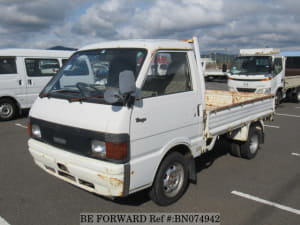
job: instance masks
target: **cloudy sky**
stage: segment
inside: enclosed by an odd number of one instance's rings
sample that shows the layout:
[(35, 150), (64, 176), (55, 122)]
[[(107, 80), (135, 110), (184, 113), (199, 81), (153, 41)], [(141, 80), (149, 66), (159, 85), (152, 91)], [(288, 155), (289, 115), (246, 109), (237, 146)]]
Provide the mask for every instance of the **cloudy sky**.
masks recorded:
[(300, 0), (182, 0), (56, 0), (0, 0), (0, 48), (16, 47), (29, 48), (47, 48), (57, 45), (79, 48), (87, 44), (109, 40), (139, 38), (165, 38), (188, 39), (195, 35), (199, 37), (201, 49), (207, 51), (224, 51), (233, 52), (240, 48), (261, 47), (267, 46), (280, 48), (286, 50), (300, 50)]

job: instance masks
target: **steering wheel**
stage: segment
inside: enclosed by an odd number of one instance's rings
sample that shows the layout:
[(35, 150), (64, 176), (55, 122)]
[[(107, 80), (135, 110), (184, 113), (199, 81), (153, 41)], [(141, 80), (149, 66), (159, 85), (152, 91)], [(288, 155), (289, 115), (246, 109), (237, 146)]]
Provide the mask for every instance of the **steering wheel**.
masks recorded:
[(81, 94), (85, 97), (90, 97), (91, 95), (91, 88), (93, 91), (97, 91), (98, 93), (98, 89), (91, 85), (83, 82), (78, 82), (76, 85), (76, 86), (79, 90)]

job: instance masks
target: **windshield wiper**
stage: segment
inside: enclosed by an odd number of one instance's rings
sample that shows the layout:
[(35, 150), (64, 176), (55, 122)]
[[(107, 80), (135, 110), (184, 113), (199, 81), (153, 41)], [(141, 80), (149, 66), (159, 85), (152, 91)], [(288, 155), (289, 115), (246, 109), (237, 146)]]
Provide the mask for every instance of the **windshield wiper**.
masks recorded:
[(86, 96), (88, 97), (84, 97), (72, 98), (68, 99), (70, 103), (71, 102), (75, 102), (77, 101), (81, 102), (85, 100), (96, 98), (104, 98), (104, 96)]
[(61, 90), (56, 90), (46, 93), (42, 93), (39, 95), (41, 98), (45, 97), (49, 97), (47, 98), (51, 97), (52, 94), (57, 93), (74, 93), (78, 94), (80, 92), (76, 91), (67, 89), (59, 89)]

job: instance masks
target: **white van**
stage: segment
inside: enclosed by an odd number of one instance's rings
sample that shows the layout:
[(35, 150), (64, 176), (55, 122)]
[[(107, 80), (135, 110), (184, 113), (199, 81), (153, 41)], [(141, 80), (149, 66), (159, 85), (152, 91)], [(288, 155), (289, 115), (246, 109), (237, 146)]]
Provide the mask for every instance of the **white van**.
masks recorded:
[(283, 98), (288, 97), (298, 102), (300, 101), (300, 52), (287, 52), (281, 53), (279, 49), (269, 48), (264, 48), (262, 49), (240, 49), (240, 55), (234, 61), (228, 75), (228, 86), (230, 91), (250, 92), (259, 93), (268, 93), (276, 95), (276, 104), (279, 104)]
[(67, 60), (73, 52), (69, 51), (41, 50), (25, 49), (1, 49), (0, 52), (0, 120), (9, 120), (13, 118), (23, 109), (30, 108), (31, 106), (42, 89), (52, 77)]

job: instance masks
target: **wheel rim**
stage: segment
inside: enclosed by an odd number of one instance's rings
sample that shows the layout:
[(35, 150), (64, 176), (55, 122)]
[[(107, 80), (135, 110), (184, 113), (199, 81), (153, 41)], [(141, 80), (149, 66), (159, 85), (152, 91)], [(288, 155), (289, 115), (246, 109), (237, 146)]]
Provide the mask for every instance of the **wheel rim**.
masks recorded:
[(178, 163), (175, 163), (168, 167), (168, 168), (165, 173), (163, 181), (163, 186), (165, 195), (169, 197), (173, 197), (179, 193), (183, 185), (184, 177), (184, 169), (182, 165)]
[(300, 91), (298, 91), (297, 96), (297, 101), (300, 101)]
[(3, 104), (1, 104), (0, 107), (0, 116), (3, 118), (7, 118), (11, 116), (13, 112), (13, 108), (11, 104), (5, 103)]
[(258, 151), (259, 142), (258, 137), (257, 135), (253, 135), (250, 139), (250, 144), (249, 148), (251, 153), (253, 154), (256, 153), (257, 149)]

